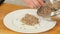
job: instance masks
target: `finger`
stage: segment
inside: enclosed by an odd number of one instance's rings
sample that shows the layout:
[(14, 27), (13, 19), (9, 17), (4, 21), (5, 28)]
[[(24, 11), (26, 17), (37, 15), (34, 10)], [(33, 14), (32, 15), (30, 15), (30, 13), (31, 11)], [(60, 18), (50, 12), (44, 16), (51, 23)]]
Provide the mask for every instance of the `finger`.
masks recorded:
[(42, 7), (44, 5), (43, 0), (37, 0)]
[(35, 6), (37, 7), (41, 6), (37, 0), (32, 0)]

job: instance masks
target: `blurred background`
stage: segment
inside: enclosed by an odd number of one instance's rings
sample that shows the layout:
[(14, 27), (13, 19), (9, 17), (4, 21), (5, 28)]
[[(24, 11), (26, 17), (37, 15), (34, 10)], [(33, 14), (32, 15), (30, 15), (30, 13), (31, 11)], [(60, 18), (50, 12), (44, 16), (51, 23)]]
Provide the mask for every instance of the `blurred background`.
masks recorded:
[(5, 0), (5, 3), (8, 3), (18, 5), (22, 5), (26, 6), (26, 4), (22, 1), (24, 0)]
[[(24, 2), (23, 0), (5, 0), (5, 3), (15, 4), (16, 5), (20, 5), (27, 6)], [(47, 2), (49, 0), (43, 0)]]

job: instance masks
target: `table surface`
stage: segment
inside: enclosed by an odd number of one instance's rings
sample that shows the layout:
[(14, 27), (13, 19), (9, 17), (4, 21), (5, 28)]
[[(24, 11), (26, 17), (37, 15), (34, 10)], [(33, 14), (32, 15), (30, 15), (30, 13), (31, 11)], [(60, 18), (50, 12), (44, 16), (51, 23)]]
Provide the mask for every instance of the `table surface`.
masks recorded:
[[(4, 3), (4, 4), (0, 6), (0, 34), (23, 34), (21, 33), (15, 32), (5, 27), (3, 23), (3, 19), (6, 14), (15, 10), (22, 9), (27, 9), (27, 7), (23, 6), (19, 6), (11, 4)], [(52, 29), (48, 31), (40, 33), (37, 34), (60, 34), (60, 21), (57, 21), (57, 22), (56, 26)]]

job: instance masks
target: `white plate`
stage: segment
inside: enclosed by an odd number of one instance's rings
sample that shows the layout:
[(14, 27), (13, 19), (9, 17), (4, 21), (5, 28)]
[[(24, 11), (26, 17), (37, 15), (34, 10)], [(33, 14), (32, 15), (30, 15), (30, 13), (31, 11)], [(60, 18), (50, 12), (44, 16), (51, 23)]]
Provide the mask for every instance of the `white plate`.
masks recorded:
[[(17, 32), (28, 33), (35, 33), (44, 32), (49, 30), (53, 28), (56, 24), (57, 23), (53, 21), (49, 21), (45, 20), (37, 15), (36, 11), (37, 13), (37, 10), (35, 9), (23, 9), (21, 10), (17, 10), (10, 13), (5, 16), (3, 20), (5, 26), (10, 29)], [(35, 25), (36, 26), (32, 26), (26, 25), (24, 24), (20, 21), (22, 17), (24, 17), (25, 14), (28, 14), (26, 13), (31, 14), (37, 17), (38, 19), (39, 17), (39, 24)]]

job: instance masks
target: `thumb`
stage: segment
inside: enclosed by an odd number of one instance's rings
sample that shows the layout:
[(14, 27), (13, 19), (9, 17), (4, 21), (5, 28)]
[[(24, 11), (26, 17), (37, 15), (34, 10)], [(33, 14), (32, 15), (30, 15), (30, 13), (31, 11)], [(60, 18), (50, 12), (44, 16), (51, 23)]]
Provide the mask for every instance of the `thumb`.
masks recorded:
[(42, 7), (44, 4), (43, 0), (37, 0)]

